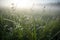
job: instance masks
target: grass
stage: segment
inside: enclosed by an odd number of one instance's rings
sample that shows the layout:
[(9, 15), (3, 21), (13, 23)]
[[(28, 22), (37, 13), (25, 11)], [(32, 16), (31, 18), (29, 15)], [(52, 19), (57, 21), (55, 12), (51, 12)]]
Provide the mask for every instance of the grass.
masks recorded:
[[(57, 32), (60, 31), (60, 17), (59, 14), (60, 14), (60, 12), (55, 12), (54, 10), (53, 12), (45, 11), (45, 12), (42, 11), (42, 12), (34, 11), (33, 13), (32, 11), (22, 11), (20, 10), (20, 12), (19, 11), (13, 11), (11, 12), (11, 10), (5, 9), (5, 10), (2, 10), (2, 9), (0, 10), (0, 38), (1, 40), (54, 40), (54, 39), (56, 40), (58, 39), (59, 40), (59, 38), (60, 36), (57, 39), (55, 39), (56, 36), (60, 35), (60, 34), (57, 34), (54, 38), (53, 37)], [(52, 38), (52, 39), (51, 39)]]

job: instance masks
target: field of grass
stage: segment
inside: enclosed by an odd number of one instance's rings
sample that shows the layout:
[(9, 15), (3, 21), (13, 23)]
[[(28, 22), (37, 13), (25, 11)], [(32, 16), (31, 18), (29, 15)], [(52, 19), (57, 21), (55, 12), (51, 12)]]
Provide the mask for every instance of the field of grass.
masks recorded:
[(52, 10), (40, 10), (42, 11), (38, 10), (15, 10), (15, 11), (5, 8), (7, 9), (0, 9), (0, 40), (60, 40), (60, 13), (59, 9), (58, 11)]

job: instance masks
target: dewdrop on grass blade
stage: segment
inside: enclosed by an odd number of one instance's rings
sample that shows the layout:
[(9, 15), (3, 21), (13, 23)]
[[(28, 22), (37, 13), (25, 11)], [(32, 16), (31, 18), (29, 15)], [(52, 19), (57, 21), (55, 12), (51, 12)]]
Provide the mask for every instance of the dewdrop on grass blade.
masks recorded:
[(7, 27), (9, 25), (4, 25), (4, 27)]

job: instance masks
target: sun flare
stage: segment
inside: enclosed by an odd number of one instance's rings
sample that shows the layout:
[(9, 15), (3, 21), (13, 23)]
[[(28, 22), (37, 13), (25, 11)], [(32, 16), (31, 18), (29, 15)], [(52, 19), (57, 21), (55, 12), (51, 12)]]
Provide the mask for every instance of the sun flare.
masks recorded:
[(19, 8), (28, 8), (32, 7), (33, 3), (31, 0), (15, 0), (11, 2), (13, 3)]

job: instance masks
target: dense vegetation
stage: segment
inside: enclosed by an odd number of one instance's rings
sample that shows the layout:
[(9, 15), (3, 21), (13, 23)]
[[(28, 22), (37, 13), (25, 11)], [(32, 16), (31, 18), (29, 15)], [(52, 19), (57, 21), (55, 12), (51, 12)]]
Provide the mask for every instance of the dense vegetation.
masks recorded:
[(47, 11), (41, 11), (43, 12), (37, 11), (32, 11), (34, 10), (30, 11), (12, 11), (8, 9), (3, 10), (5, 9), (1, 9), (0, 12), (0, 40), (60, 40), (60, 12), (58, 11), (51, 11), (53, 12)]

